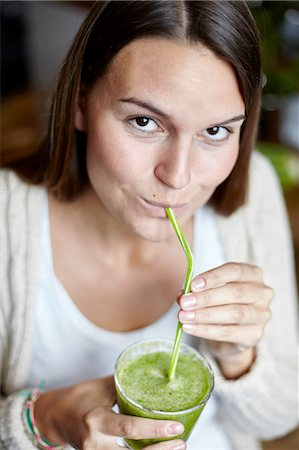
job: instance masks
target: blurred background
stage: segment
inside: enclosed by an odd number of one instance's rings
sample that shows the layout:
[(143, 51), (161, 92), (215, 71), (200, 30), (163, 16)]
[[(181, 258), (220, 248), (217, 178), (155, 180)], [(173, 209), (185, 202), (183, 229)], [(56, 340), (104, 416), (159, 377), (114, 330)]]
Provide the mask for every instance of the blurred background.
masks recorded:
[[(13, 1), (9, 0), (0, 2), (1, 14), (1, 159), (2, 164), (19, 159), (35, 151), (36, 146), (43, 135), (47, 124), (51, 93), (54, 87), (58, 71), (73, 37), (93, 2), (87, 1)], [(292, 230), (296, 263), (297, 279), (299, 285), (299, 1), (247, 1), (261, 31), (263, 58), (263, 101), (257, 148), (269, 158), (277, 171), (284, 193)], [(287, 436), (275, 441), (264, 443), (264, 450), (299, 450), (299, 434), (297, 430)]]

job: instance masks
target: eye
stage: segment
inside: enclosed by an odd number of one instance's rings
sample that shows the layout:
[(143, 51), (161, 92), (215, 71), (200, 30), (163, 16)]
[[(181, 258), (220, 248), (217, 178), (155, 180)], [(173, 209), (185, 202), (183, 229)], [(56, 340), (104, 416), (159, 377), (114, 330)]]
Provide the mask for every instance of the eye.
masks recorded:
[(210, 141), (214, 142), (218, 142), (226, 140), (231, 132), (228, 128), (221, 126), (214, 126), (203, 131), (203, 136), (207, 138)]
[(134, 118), (133, 118), (129, 121), (132, 126), (136, 129), (143, 132), (151, 133), (159, 130), (160, 128), (158, 124), (152, 119), (148, 117), (144, 116), (139, 116)]

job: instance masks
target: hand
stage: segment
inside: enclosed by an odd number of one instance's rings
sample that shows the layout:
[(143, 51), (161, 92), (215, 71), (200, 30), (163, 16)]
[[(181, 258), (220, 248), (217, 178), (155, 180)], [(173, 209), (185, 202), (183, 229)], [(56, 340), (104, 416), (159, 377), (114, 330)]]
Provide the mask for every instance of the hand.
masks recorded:
[[(146, 419), (113, 413), (112, 408), (116, 399), (115, 387), (113, 377), (109, 377), (82, 383), (69, 388), (59, 389), (41, 395), (35, 405), (35, 417), (38, 429), (45, 438), (54, 444), (71, 444), (75, 449), (86, 450), (121, 450), (116, 441), (117, 436), (125, 437), (133, 439), (140, 439), (160, 437), (169, 438), (182, 433), (182, 425), (176, 422)], [(172, 450), (176, 449), (183, 450), (186, 446), (180, 439), (170, 441), (146, 447), (147, 450)]]
[(262, 336), (266, 324), (271, 316), (269, 307), (274, 295), (274, 291), (263, 283), (261, 271), (257, 266), (241, 263), (228, 263), (206, 272), (194, 278), (192, 282), (190, 294), (182, 295), (179, 299), (180, 311), (178, 317), (183, 326), (183, 332), (209, 340), (211, 350), (219, 361), (224, 373), (226, 364), (228, 377), (234, 378), (245, 372), (253, 361), (255, 353), (254, 348)]

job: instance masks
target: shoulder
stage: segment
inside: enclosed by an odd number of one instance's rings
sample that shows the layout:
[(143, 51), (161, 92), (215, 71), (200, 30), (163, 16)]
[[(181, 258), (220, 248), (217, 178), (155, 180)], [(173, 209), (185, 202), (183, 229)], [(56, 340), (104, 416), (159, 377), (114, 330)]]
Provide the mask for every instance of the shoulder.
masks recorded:
[(241, 208), (240, 213), (244, 213), (251, 226), (260, 231), (262, 228), (269, 233), (276, 232), (278, 228), (283, 229), (289, 232), (289, 227), (286, 207), (283, 193), (279, 179), (274, 168), (268, 159), (258, 152), (254, 152), (250, 166), (249, 178), (248, 197), (247, 203)]
[(233, 221), (237, 218), (244, 220), (244, 218), (250, 219), (250, 217), (257, 216), (258, 218), (260, 214), (266, 214), (277, 207), (279, 208), (284, 207), (284, 201), (281, 186), (276, 172), (269, 159), (264, 156), (258, 151), (254, 151), (252, 155), (249, 168), (248, 191), (247, 199), (244, 205), (230, 216), (225, 218), (228, 222)]
[[(45, 189), (39, 186), (32, 185), (27, 183), (20, 178), (14, 171), (6, 169), (0, 169), (0, 181), (1, 203), (6, 205), (9, 209), (16, 205), (20, 202), (30, 198), (31, 203), (35, 201), (38, 202), (43, 194), (45, 193)], [(23, 209), (26, 205), (30, 206), (26, 203), (23, 203)]]
[[(270, 161), (258, 151), (255, 151), (252, 155), (249, 171), (249, 176), (248, 205), (250, 205), (254, 199), (255, 203), (259, 199), (267, 199), (274, 192), (278, 193), (281, 192), (280, 182), (279, 181), (276, 173)], [(281, 196), (279, 193), (279, 197)]]
[[(36, 259), (35, 255), (37, 252), (43, 213), (43, 206), (46, 200), (46, 192), (44, 188), (26, 183), (22, 180), (11, 170), (0, 170), (0, 199), (1, 203), (0, 212), (0, 245), (3, 258), (1, 270), (5, 273), (11, 273), (10, 279), (14, 277), (19, 281), (15, 285), (20, 285), (24, 288), (20, 280), (22, 275), (27, 271), (24, 268), (28, 265), (28, 261), (32, 262)], [(19, 257), (15, 258), (16, 254)]]
[(21, 191), (28, 190), (31, 186), (23, 181), (18, 176), (13, 170), (5, 169), (1, 169), (0, 172), (0, 183), (2, 190), (2, 195), (4, 194), (9, 195), (10, 193), (14, 193), (17, 191)]
[(258, 151), (254, 151), (252, 154), (250, 162), (250, 169), (252, 176), (254, 173), (254, 171), (256, 171), (255, 173), (269, 172), (274, 173), (274, 170), (268, 158), (266, 158), (263, 154)]
[(1, 201), (2, 209), (5, 208), (5, 212), (7, 215), (13, 206), (13, 205), (18, 203), (19, 198), (23, 199), (26, 194), (30, 188), (30, 186), (24, 182), (18, 177), (14, 171), (5, 169), (0, 170), (0, 183)]
[(11, 170), (0, 170), (0, 203), (1, 201), (0, 214), (1, 231), (0, 235), (2, 244), (6, 246), (10, 245), (15, 249), (22, 245), (28, 244), (28, 236), (35, 232), (39, 225), (41, 215), (42, 207), (45, 201), (46, 192), (44, 188), (26, 183), (22, 180)]
[(237, 259), (248, 260), (255, 252), (254, 247), (262, 247), (267, 240), (273, 242), (276, 238), (280, 239), (281, 232), (289, 236), (290, 234), (286, 210), (279, 180), (273, 167), (268, 159), (258, 152), (254, 152), (251, 159), (249, 173), (248, 197), (246, 203), (235, 212), (227, 217), (216, 215), (217, 220), (223, 244), (230, 259)]

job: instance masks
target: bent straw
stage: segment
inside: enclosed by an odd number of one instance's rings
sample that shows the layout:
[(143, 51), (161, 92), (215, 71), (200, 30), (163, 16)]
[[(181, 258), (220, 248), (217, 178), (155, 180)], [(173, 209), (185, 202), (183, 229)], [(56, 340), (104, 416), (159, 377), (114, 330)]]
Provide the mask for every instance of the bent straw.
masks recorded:
[[(184, 294), (190, 292), (190, 288), (192, 277), (194, 265), (194, 261), (192, 253), (184, 235), (176, 218), (171, 208), (165, 208), (166, 213), (171, 222), (172, 225), (182, 246), (187, 258), (188, 266), (185, 282), (184, 289)], [(174, 345), (172, 353), (170, 367), (168, 375), (169, 380), (174, 378), (179, 355), (179, 351), (182, 335), (182, 323), (178, 322), (175, 339)]]

